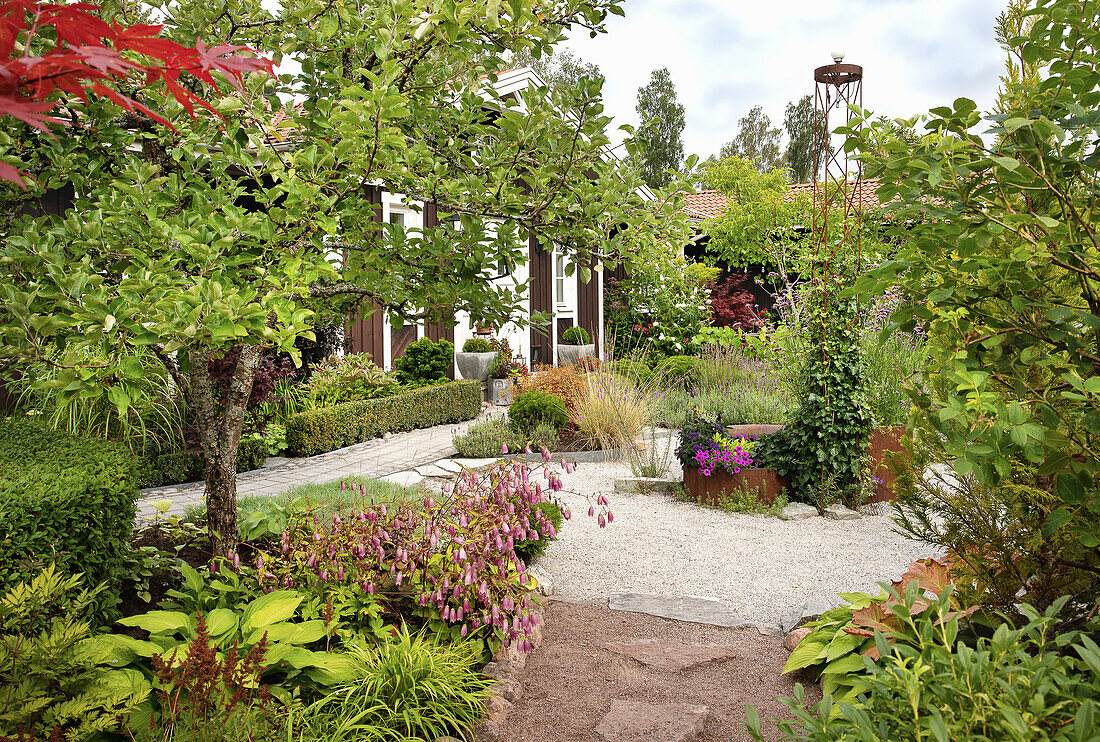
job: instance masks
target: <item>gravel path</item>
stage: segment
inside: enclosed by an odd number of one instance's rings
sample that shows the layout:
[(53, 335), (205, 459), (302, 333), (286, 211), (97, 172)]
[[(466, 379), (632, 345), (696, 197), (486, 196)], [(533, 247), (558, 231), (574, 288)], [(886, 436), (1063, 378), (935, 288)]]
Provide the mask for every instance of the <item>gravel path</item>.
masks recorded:
[[(565, 487), (583, 494), (606, 493), (615, 519), (605, 530), (587, 515), (588, 501), (582, 496), (568, 494), (563, 498), (574, 515), (538, 564), (552, 575), (556, 596), (564, 600), (605, 602), (611, 593), (630, 592), (710, 597), (727, 604), (737, 615), (762, 626), (775, 626), (786, 612), (816, 598), (839, 605), (838, 592), (866, 591), (878, 593), (877, 583), (896, 579), (913, 560), (935, 555), (935, 547), (893, 533), (894, 522), (886, 516), (867, 516), (850, 522), (819, 518), (788, 522), (772, 517), (732, 514), (680, 501), (668, 495), (612, 494), (616, 477), (632, 476), (626, 464), (581, 464), (573, 474), (562, 476)], [(673, 479), (681, 473), (677, 463), (673, 462)]]

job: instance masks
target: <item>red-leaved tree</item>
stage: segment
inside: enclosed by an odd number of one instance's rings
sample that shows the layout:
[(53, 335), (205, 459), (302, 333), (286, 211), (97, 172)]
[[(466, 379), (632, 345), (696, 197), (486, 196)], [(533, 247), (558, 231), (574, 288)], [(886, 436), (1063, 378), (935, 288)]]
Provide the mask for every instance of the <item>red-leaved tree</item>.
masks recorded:
[(747, 331), (756, 329), (760, 324), (761, 320), (755, 297), (749, 285), (752, 279), (747, 273), (731, 272), (707, 286), (712, 291), (710, 301), (713, 326), (719, 327), (739, 327)]
[[(199, 41), (191, 48), (158, 36), (162, 26), (141, 24), (126, 27), (106, 22), (95, 14), (99, 7), (88, 3), (49, 4), (26, 0), (0, 1), (0, 116), (10, 116), (53, 136), (49, 125), (63, 122), (46, 114), (69, 99), (87, 102), (89, 94), (107, 98), (128, 111), (141, 113), (166, 126), (169, 122), (142, 103), (118, 91), (122, 82), (146, 86), (160, 84), (193, 116), (195, 103), (214, 111), (208, 103), (180, 83), (184, 75), (190, 75), (217, 90), (213, 72), (221, 72), (232, 85), (239, 88), (246, 73), (253, 71), (272, 71), (273, 62), (260, 57), (242, 55), (246, 46), (218, 45), (208, 48)], [(21, 171), (9, 163), (0, 161), (0, 178), (25, 188)]]

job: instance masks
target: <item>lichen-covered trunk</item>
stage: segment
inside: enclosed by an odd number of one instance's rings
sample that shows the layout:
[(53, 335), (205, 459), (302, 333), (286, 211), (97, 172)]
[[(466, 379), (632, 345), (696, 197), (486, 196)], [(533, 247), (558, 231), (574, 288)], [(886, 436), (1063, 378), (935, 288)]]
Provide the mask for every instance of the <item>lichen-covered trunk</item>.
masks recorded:
[(205, 464), (204, 473), (208, 521), (214, 556), (231, 556), (238, 542), (236, 482), (237, 455), (254, 378), (261, 356), (261, 350), (253, 345), (242, 348), (225, 400), (218, 400), (209, 369), (210, 351), (198, 350), (190, 352), (190, 370), (193, 413)]

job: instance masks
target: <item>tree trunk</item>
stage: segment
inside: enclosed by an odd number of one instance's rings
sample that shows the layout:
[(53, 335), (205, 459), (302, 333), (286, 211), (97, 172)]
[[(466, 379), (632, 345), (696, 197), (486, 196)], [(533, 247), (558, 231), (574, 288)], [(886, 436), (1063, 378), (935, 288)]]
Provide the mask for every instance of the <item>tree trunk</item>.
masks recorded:
[(205, 480), (208, 522), (213, 541), (212, 548), (214, 556), (230, 556), (238, 543), (236, 480), (237, 454), (254, 378), (261, 356), (261, 348), (254, 346), (243, 346), (225, 400), (216, 399), (209, 367), (210, 351), (194, 351), (190, 353), (192, 408), (205, 462), (204, 476)]

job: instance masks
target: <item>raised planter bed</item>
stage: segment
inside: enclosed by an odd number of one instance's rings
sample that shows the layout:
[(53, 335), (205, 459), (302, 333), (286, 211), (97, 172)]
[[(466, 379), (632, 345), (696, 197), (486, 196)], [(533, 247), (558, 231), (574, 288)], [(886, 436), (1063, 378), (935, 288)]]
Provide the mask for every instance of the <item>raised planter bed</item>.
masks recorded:
[(688, 493), (699, 503), (716, 506), (721, 505), (723, 496), (728, 496), (738, 491), (749, 491), (756, 490), (758, 500), (765, 505), (771, 505), (777, 496), (787, 487), (787, 481), (774, 470), (768, 469), (742, 469), (736, 475), (717, 468), (710, 476), (703, 476), (697, 467), (684, 467), (684, 485)]

